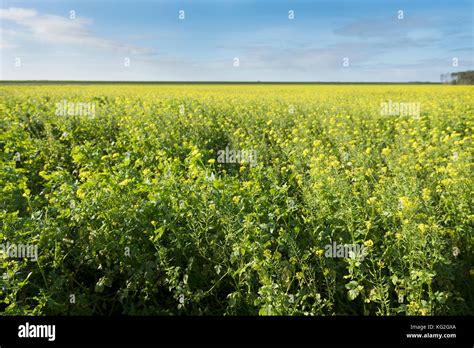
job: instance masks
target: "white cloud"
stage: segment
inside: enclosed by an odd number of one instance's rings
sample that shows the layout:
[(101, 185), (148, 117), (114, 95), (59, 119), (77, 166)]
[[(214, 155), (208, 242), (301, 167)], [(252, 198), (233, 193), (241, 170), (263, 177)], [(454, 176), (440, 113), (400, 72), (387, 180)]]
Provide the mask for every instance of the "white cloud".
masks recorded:
[[(152, 52), (149, 49), (130, 45), (120, 42), (96, 36), (90, 29), (93, 22), (90, 18), (78, 17), (72, 20), (71, 18), (48, 14), (40, 14), (35, 9), (11, 8), (5, 9), (0, 9), (0, 18), (8, 21), (12, 21), (20, 27), (16, 36), (20, 36), (26, 41), (30, 41), (55, 44), (78, 45), (82, 48), (86, 48), (110, 50), (132, 54), (144, 54)], [(7, 42), (11, 41), (11, 35), (6, 30), (1, 37), (0, 48), (11, 47)]]
[(33, 9), (26, 9), (10, 7), (11, 8), (5, 9), (0, 9), (0, 18), (7, 20), (18, 21), (16, 22), (21, 21), (27, 19), (25, 18), (29, 18), (37, 16), (37, 12)]
[(5, 38), (5, 36), (7, 36), (11, 38), (18, 36), (18, 34), (16, 31), (12, 30), (4, 29), (4, 28), (0, 26), (0, 49), (13, 48), (17, 47), (17, 45), (13, 44), (11, 39), (7, 41)]

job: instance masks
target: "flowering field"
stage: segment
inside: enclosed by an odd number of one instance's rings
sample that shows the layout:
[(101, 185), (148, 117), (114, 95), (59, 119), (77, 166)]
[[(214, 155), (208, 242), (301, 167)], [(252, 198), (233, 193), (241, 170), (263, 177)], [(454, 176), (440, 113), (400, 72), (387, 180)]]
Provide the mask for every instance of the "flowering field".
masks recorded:
[(473, 168), (474, 86), (411, 85), (177, 85), (117, 84), (73, 85), (62, 84), (26, 85), (4, 84), (0, 86), (0, 254), (0, 313), (11, 315), (91, 314), (322, 315), (404, 315), (471, 314), (474, 307), (473, 228)]

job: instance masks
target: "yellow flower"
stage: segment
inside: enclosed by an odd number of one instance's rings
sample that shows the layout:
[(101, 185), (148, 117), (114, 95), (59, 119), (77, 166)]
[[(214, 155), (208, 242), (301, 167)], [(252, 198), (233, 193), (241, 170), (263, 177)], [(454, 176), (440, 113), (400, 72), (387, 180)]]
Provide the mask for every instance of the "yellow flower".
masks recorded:
[(370, 205), (374, 205), (376, 202), (376, 198), (374, 197), (370, 197), (367, 201), (368, 204)]
[(79, 188), (76, 193), (79, 198), (81, 199), (85, 198), (85, 192), (81, 189), (83, 188)]
[(241, 197), (239, 196), (233, 196), (232, 200), (233, 200), (234, 203), (239, 203), (241, 199)]
[(427, 188), (424, 188), (422, 191), (422, 197), (424, 201), (428, 201), (430, 198), (431, 191)]
[(269, 259), (271, 258), (272, 254), (271, 250), (267, 249), (265, 249), (264, 254), (265, 257)]
[(368, 239), (370, 240), (368, 240), (364, 242), (364, 246), (369, 248), (373, 246), (373, 244), (374, 244), (372, 240)]
[(428, 227), (427, 225), (423, 224), (418, 224), (418, 226), (417, 226), (421, 233), (425, 233)]
[(410, 198), (406, 196), (403, 196), (399, 198), (399, 208), (402, 210), (410, 210), (415, 208), (416, 207), (416, 203), (410, 200)]
[(323, 249), (319, 249), (315, 251), (315, 254), (319, 257), (320, 257), (324, 254), (324, 250)]
[(131, 179), (127, 179), (123, 180), (123, 181), (119, 183), (119, 186), (123, 187), (128, 185), (128, 184), (134, 180)]
[(452, 180), (447, 178), (442, 180), (441, 181), (440, 183), (445, 186), (449, 186), (452, 182)]

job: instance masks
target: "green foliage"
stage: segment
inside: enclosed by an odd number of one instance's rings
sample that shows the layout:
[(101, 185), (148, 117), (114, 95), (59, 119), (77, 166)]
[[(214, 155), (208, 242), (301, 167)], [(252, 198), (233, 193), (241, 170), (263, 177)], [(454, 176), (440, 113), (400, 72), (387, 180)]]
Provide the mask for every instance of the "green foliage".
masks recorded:
[[(473, 263), (472, 160), (473, 120), (472, 87), (432, 86), (75, 86), (3, 86), (0, 110), (0, 242), (37, 244), (39, 260), (0, 258), (0, 273), (7, 273), (0, 286), (0, 313), (7, 315), (97, 314), (292, 315), (406, 315), (471, 314), (474, 307)], [(363, 260), (324, 257), (324, 246), (333, 242), (364, 244), (367, 254)], [(421, 116), (380, 116), (380, 101), (397, 99), (421, 103)], [(216, 162), (217, 151), (227, 148), (257, 150), (257, 165)], [(96, 115), (55, 115), (56, 102), (96, 102)]]

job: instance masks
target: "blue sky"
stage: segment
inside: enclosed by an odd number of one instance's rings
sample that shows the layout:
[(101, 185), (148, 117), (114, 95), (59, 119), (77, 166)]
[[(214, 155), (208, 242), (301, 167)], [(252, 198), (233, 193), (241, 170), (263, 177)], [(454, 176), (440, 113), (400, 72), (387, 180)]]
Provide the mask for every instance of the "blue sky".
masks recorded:
[[(217, 80), (226, 81), (397, 81), (439, 81), (441, 73), (473, 69), (473, 0), (440, 1), (410, 0), (288, 0), (284, 1), (222, 0), (157, 1), (147, 0), (126, 1), (98, 0), (62, 1), (58, 0), (28, 1), (3, 0), (0, 7), (0, 63), (2, 80), (30, 80), (35, 79), (66, 80), (201, 81)], [(179, 19), (179, 10), (185, 10), (185, 19)], [(75, 11), (75, 19), (70, 19), (70, 10)], [(294, 11), (294, 19), (289, 19), (289, 10)], [(399, 10), (403, 11), (403, 19), (398, 19)], [(130, 59), (130, 66), (125, 66), (125, 58)], [(348, 66), (343, 66), (344, 58), (348, 58)], [(235, 58), (239, 59), (239, 66), (235, 66)]]

